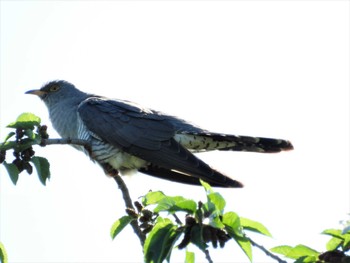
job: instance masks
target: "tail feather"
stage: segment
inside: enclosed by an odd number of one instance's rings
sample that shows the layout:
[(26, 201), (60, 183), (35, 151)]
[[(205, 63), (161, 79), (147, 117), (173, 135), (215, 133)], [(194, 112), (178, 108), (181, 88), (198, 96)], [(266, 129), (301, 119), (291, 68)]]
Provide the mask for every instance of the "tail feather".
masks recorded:
[(293, 150), (294, 148), (290, 141), (279, 139), (268, 138), (260, 137), (238, 136), (230, 135), (224, 135), (216, 134), (211, 136), (212, 139), (218, 141), (229, 141), (234, 143), (234, 145), (227, 147), (222, 148), (218, 150), (222, 150), (245, 151), (251, 152), (270, 153), (275, 153), (283, 151)]
[(175, 140), (188, 149), (193, 152), (199, 152), (217, 150), (221, 150), (226, 151), (230, 150), (235, 151), (245, 151), (249, 152), (270, 153), (276, 153), (282, 151), (287, 151), (293, 149), (293, 145), (287, 140), (267, 138), (260, 137), (238, 136), (225, 134), (213, 133), (183, 133), (175, 135)]

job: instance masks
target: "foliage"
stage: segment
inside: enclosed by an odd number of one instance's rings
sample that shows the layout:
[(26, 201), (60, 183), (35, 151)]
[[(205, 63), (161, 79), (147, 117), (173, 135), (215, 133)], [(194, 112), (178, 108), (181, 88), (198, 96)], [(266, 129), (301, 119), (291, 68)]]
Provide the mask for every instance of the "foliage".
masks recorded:
[[(198, 202), (179, 196), (168, 196), (160, 191), (150, 192), (143, 197), (141, 203), (135, 202), (137, 211), (128, 209), (127, 216), (122, 217), (115, 222), (112, 228), (112, 238), (114, 238), (121, 232), (115, 230), (118, 226), (122, 226), (120, 230), (131, 220), (137, 220), (141, 229), (147, 236), (144, 246), (144, 256), (145, 262), (162, 262), (170, 259), (171, 253), (174, 248), (185, 249), (191, 242), (206, 254), (210, 242), (213, 248), (224, 247), (227, 241), (232, 239), (236, 242), (252, 262), (252, 246), (250, 241), (246, 236), (245, 231), (253, 231), (267, 236), (271, 236), (268, 230), (260, 223), (245, 218), (239, 217), (235, 212), (224, 212), (226, 203), (224, 199), (219, 192), (214, 192), (210, 185), (202, 181), (201, 182), (206, 192), (207, 199), (206, 202)], [(186, 250), (186, 262), (194, 262), (194, 254)], [(178, 218), (177, 213), (184, 213), (185, 224)], [(163, 213), (175, 219), (168, 218), (164, 218)]]
[[(42, 144), (42, 139), (48, 139), (47, 126), (41, 124), (41, 119), (33, 114), (29, 113), (23, 113), (18, 117), (16, 121), (7, 125), (7, 127), (16, 130), (10, 132), (5, 138), (4, 142), (0, 144), (0, 163), (2, 163), (6, 169), (12, 182), (16, 185), (21, 172), (25, 171), (29, 174), (32, 174), (33, 170), (32, 163), (36, 169), (40, 181), (44, 186), (50, 177), (50, 166), (48, 161), (45, 157), (34, 156), (33, 146)], [(15, 158), (10, 162), (6, 162), (6, 152), (12, 150)]]
[(326, 246), (327, 251), (323, 253), (318, 252), (315, 250), (303, 245), (298, 245), (294, 247), (284, 245), (272, 248), (271, 251), (282, 255), (286, 257), (291, 259), (295, 259), (295, 263), (319, 263), (323, 262), (328, 263), (350, 263), (350, 257), (346, 253), (350, 251), (350, 230), (348, 224), (343, 230), (337, 229), (326, 229), (321, 233), (332, 237), (327, 243)]

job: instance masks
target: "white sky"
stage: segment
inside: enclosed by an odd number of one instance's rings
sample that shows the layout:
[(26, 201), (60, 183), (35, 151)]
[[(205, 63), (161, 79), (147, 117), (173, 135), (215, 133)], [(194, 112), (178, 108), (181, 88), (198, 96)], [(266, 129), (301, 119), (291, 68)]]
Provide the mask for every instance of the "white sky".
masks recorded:
[[(51, 137), (57, 137), (50, 124), (45, 106), (36, 97), (23, 94), (27, 90), (40, 87), (43, 83), (55, 79), (64, 79), (73, 83), (82, 90), (132, 101), (179, 116), (214, 131), (236, 134), (282, 138), (291, 140), (296, 148), (293, 152), (268, 155), (245, 153), (217, 152), (199, 155), (202, 159), (245, 184), (245, 189), (217, 189), (228, 201), (227, 211), (236, 211), (239, 215), (264, 223), (272, 233), (273, 239), (251, 236), (265, 246), (306, 244), (322, 252), (327, 238), (319, 235), (324, 228), (339, 227), (338, 221), (346, 218), (349, 206), (349, 1), (153, 1), (1, 1), (0, 134), (1, 140), (10, 131), (4, 127), (23, 112), (32, 112), (42, 117), (43, 123), (48, 124)], [(113, 242), (109, 235), (110, 227), (116, 219), (124, 215), (124, 204), (114, 181), (104, 176), (102, 170), (81, 153), (68, 146), (51, 146), (43, 149), (35, 148), (36, 153), (51, 160), (52, 179), (44, 188), (35, 176), (21, 175), (17, 186), (13, 186), (3, 167), (0, 168), (0, 239), (6, 247), (11, 262), (141, 262), (142, 256), (138, 241), (129, 227)], [(139, 174), (125, 179), (134, 200), (149, 190), (161, 190), (170, 195), (183, 195), (190, 198), (205, 200), (204, 192), (201, 188), (172, 183)], [(229, 242), (225, 249), (210, 252), (215, 262), (247, 262), (234, 242)], [(254, 249), (254, 262), (272, 262), (261, 253)], [(173, 262), (184, 262), (185, 251), (173, 253)], [(197, 262), (205, 261), (202, 253), (197, 253)]]

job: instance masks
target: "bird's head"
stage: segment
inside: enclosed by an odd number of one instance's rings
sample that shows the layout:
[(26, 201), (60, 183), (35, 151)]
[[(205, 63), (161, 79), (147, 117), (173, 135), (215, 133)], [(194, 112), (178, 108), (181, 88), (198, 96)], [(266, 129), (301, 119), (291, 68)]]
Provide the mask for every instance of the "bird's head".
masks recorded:
[(62, 80), (55, 80), (57, 81), (53, 81), (49, 82), (39, 89), (31, 90), (30, 90), (24, 93), (27, 94), (31, 94), (36, 95), (42, 99), (48, 107), (49, 106), (50, 106), (66, 100), (79, 99), (84, 93), (76, 89), (74, 85), (66, 81)]

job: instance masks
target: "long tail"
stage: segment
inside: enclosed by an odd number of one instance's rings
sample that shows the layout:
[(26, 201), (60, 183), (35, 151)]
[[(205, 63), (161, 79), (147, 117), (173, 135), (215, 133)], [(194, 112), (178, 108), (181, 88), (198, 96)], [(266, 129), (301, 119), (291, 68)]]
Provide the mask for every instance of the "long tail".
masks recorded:
[(266, 138), (260, 137), (239, 136), (229, 135), (215, 135), (210, 137), (218, 142), (220, 141), (224, 142), (226, 141), (233, 142), (234, 145), (218, 149), (221, 150), (245, 151), (251, 152), (270, 153), (274, 153), (278, 152), (283, 151), (293, 150), (294, 148), (290, 141), (281, 139)]
[(260, 137), (239, 136), (233, 135), (214, 133), (197, 133), (195, 134), (184, 133), (175, 135), (175, 139), (182, 145), (193, 152), (199, 152), (216, 150), (229, 151), (227, 150), (238, 151), (242, 151), (264, 153), (275, 153), (283, 151), (293, 150), (293, 145), (289, 141), (281, 139), (266, 138)]

